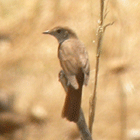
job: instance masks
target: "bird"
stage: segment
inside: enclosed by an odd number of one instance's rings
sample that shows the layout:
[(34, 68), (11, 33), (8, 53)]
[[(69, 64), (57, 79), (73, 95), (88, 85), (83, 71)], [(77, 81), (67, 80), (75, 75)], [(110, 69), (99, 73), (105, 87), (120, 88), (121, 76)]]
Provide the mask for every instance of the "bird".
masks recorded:
[(68, 120), (73, 122), (77, 122), (79, 118), (80, 109), (81, 105), (82, 91), (83, 85), (87, 85), (89, 80), (90, 70), (90, 66), (89, 61), (88, 54), (86, 50), (85, 46), (78, 38), (78, 37), (74, 31), (68, 27), (64, 27), (58, 26), (50, 30), (43, 32), (43, 34), (48, 34), (54, 36), (57, 40), (59, 44), (58, 47), (58, 57), (60, 61), (60, 64), (64, 72), (68, 82), (67, 81), (67, 86), (68, 88), (65, 100), (64, 106), (62, 112), (62, 117), (67, 119)]

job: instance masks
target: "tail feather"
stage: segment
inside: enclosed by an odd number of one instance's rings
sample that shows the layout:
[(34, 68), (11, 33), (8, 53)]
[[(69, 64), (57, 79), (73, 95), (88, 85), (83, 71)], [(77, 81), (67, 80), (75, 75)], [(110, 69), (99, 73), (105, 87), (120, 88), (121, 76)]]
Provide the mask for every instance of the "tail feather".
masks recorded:
[(79, 113), (81, 104), (82, 88), (82, 87), (78, 89), (77, 90), (72, 87), (69, 87), (68, 92), (66, 96), (64, 107), (62, 113), (62, 117), (66, 118), (70, 121), (72, 121), (77, 122), (79, 117)]
[(77, 122), (79, 118), (80, 109), (81, 105), (82, 92), (82, 88), (84, 79), (84, 74), (82, 72), (78, 72), (80, 73), (76, 76), (78, 84), (79, 84), (79, 88), (77, 89), (75, 89), (71, 84), (68, 88), (68, 89), (65, 101), (64, 107), (62, 113), (62, 117), (66, 118), (70, 121)]

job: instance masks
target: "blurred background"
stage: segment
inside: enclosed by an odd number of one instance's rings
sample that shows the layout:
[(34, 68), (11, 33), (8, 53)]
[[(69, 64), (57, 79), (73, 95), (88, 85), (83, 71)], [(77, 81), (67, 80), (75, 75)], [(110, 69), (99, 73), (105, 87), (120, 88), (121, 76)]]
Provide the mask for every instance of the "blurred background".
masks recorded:
[[(83, 89), (82, 107), (84, 111), (87, 123), (88, 123), (89, 99), (90, 95), (93, 91), (97, 38), (100, 3), (96, 0), (38, 0), (1, 0), (0, 3), (0, 140), (79, 140), (80, 138), (79, 132), (75, 124), (61, 118), (61, 113), (65, 97), (65, 93), (58, 79), (58, 73), (61, 69), (57, 56), (58, 43), (54, 37), (47, 35), (43, 35), (42, 32), (46, 30), (51, 29), (56, 26), (67, 26), (73, 29), (77, 34), (88, 50), (91, 67), (91, 71), (89, 85)], [(139, 46), (140, 42), (140, 0), (105, 0), (105, 11), (108, 12), (105, 20), (105, 24), (115, 21), (113, 25), (108, 27), (105, 32), (101, 52), (100, 65), (97, 94), (96, 114), (93, 129), (93, 135), (96, 140), (109, 140), (136, 139), (140, 138), (140, 92), (140, 54)]]

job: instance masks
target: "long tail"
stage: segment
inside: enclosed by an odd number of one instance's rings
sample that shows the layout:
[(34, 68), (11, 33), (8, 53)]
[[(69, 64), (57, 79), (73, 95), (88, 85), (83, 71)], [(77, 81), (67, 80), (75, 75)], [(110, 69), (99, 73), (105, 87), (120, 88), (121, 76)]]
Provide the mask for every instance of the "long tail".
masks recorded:
[(66, 96), (64, 107), (62, 113), (62, 117), (64, 117), (68, 119), (70, 121), (72, 121), (77, 122), (79, 117), (79, 112), (81, 104), (81, 96), (82, 94), (80, 90), (78, 90), (80, 89), (76, 90), (72, 88), (70, 88), (69, 87), (68, 92)]
[(83, 72), (81, 76), (80, 74), (78, 78), (77, 76), (77, 79), (79, 84), (79, 88), (77, 90), (75, 89), (71, 86), (68, 87), (68, 91), (66, 97), (65, 102), (62, 113), (62, 117), (66, 118), (70, 121), (77, 122), (79, 118), (79, 113), (81, 105), (82, 91), (82, 89), (84, 78)]

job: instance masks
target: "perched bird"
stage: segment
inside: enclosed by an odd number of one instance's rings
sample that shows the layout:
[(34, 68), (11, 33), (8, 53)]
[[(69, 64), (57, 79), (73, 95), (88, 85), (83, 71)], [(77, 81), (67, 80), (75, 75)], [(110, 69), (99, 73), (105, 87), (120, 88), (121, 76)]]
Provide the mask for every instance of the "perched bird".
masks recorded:
[(60, 61), (61, 66), (63, 70), (68, 81), (67, 83), (68, 89), (66, 97), (65, 102), (62, 113), (62, 117), (66, 118), (70, 121), (77, 122), (79, 118), (79, 112), (81, 104), (82, 89), (83, 85), (88, 85), (90, 67), (89, 62), (88, 55), (84, 45), (78, 38), (75, 32), (67, 27), (56, 27), (51, 30), (49, 30), (42, 33), (45, 34), (49, 34), (53, 36), (57, 39), (59, 44), (58, 51), (58, 57)]

